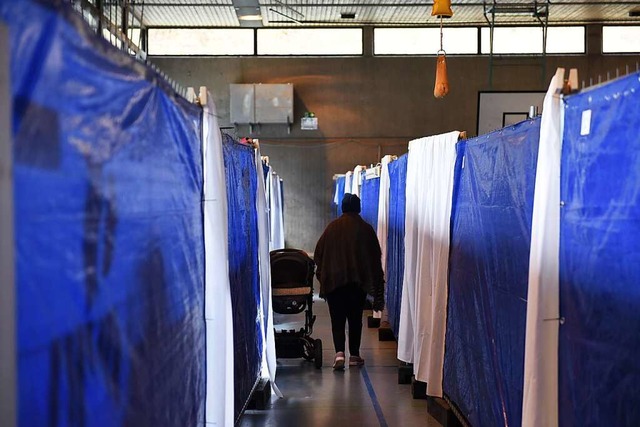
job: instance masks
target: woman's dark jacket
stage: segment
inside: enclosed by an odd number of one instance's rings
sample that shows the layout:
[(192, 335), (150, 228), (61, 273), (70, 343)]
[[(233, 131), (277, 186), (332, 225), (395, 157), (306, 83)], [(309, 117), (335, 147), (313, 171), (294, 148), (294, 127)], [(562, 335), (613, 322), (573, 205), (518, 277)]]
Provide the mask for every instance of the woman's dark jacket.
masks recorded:
[(374, 309), (381, 310), (384, 306), (384, 280), (381, 262), (381, 249), (375, 232), (372, 227), (361, 218), (359, 214), (350, 212), (344, 214), (329, 224), (317, 243), (314, 254), (314, 260), (317, 266), (316, 274), (320, 284), (320, 297), (325, 297), (334, 290), (348, 284), (356, 284), (374, 297)]

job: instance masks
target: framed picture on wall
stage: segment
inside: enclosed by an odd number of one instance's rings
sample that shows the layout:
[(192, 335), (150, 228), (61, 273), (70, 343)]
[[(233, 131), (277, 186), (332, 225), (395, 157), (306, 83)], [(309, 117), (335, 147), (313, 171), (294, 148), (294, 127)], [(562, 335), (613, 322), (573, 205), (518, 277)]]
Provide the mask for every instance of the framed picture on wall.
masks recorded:
[(527, 119), (530, 109), (533, 105), (535, 111), (541, 112), (545, 93), (544, 91), (531, 91), (517, 92), (495, 91), (479, 91), (478, 96), (477, 135), (482, 135)]
[(529, 115), (528, 112), (503, 112), (502, 128), (508, 126), (518, 123), (527, 119)]

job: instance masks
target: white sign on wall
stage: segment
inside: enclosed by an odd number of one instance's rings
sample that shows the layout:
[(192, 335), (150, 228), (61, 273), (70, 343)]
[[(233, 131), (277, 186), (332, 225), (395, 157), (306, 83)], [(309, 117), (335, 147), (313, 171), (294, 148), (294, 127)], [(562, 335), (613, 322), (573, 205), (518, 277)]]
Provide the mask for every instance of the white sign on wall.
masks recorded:
[(304, 117), (302, 118), (301, 119), (301, 130), (317, 130), (318, 128), (318, 118), (316, 117)]

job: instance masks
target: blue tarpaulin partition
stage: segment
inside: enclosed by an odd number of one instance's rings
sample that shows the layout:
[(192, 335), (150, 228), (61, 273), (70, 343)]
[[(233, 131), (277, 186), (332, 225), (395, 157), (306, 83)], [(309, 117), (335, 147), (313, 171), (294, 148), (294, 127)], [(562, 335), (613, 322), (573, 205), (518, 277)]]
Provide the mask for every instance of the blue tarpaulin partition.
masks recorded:
[(380, 178), (373, 178), (367, 179), (363, 177), (361, 191), (361, 217), (376, 230), (377, 229), (378, 211), (379, 200), (380, 182)]
[(240, 415), (260, 374), (262, 351), (262, 341), (258, 308), (260, 304), (260, 290), (258, 256), (258, 228), (256, 207), (257, 173), (253, 148), (236, 142), (226, 134), (223, 140), (223, 149), (226, 177), (228, 205), (229, 272), (233, 314), (234, 340), (235, 419)]
[(561, 172), (561, 199), (564, 203), (561, 213), (560, 266), (560, 315), (566, 320), (560, 325), (559, 346), (559, 411), (560, 425), (600, 426), (605, 425), (632, 426), (640, 424), (640, 294), (640, 75), (637, 73), (566, 99), (565, 118)]
[(336, 218), (342, 215), (341, 203), (344, 196), (345, 184), (345, 176), (340, 176), (335, 179), (334, 184), (334, 192), (333, 209), (334, 217)]
[(201, 146), (200, 135), (201, 110), (174, 95), (158, 75), (97, 36), (65, 2), (16, 1), (0, 0), (0, 19), (10, 26), (14, 153), (19, 421), (19, 426), (195, 426), (204, 424), (205, 371), (204, 286)]
[(450, 277), (444, 372), (444, 391), (473, 426), (520, 426), (522, 415), (525, 331), (529, 256), (535, 175), (540, 128), (540, 119), (520, 123), (493, 133), (459, 143), (452, 211), (452, 230), (450, 260)]
[(406, 179), (408, 155), (405, 154), (389, 164), (389, 177), (390, 181), (387, 250), (386, 289), (386, 305), (389, 321), (396, 337), (398, 337), (402, 296), (402, 289), (404, 270), (404, 242), (406, 195)]

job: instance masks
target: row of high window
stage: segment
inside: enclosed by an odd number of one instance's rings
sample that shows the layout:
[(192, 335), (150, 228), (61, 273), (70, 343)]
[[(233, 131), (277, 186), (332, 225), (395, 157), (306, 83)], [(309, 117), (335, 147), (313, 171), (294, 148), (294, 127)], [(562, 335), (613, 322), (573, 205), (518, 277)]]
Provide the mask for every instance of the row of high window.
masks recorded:
[[(148, 33), (148, 55), (231, 55), (284, 55), (303, 56), (340, 55), (355, 56), (363, 54), (363, 28), (357, 28), (202, 29), (179, 28), (151, 28)], [(373, 28), (373, 55), (434, 55), (440, 48), (440, 28)], [(495, 27), (493, 37), (493, 54), (535, 55), (543, 53), (543, 27)], [(444, 27), (443, 47), (447, 54), (474, 55), (491, 53), (490, 32), (489, 27)], [(586, 38), (584, 25), (563, 27), (548, 27), (546, 43), (546, 54), (582, 54), (586, 52)], [(640, 26), (604, 26), (602, 30), (602, 53), (640, 53)]]

